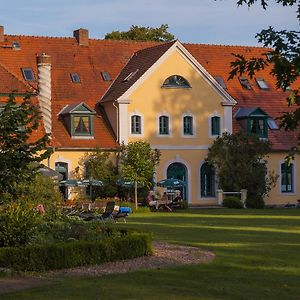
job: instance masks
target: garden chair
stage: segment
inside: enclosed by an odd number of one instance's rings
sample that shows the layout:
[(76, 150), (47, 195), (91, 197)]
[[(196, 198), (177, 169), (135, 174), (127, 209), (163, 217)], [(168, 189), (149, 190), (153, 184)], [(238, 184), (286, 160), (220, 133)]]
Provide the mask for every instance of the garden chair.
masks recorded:
[(105, 220), (109, 220), (114, 221), (113, 212), (114, 214), (115, 205), (115, 201), (108, 201), (106, 205), (104, 213), (101, 213), (103, 214), (99, 216), (99, 217), (101, 221), (105, 222)]
[(126, 223), (126, 219), (131, 212), (132, 214), (132, 209), (129, 207), (120, 207), (118, 212), (114, 213), (113, 216), (114, 221), (117, 221), (119, 219), (123, 219), (124, 223)]

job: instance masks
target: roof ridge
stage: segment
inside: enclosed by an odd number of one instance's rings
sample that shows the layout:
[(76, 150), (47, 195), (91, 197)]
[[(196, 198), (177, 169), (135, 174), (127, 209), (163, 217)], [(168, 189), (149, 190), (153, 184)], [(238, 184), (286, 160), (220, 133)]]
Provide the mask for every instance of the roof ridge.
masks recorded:
[(36, 89), (32, 86), (26, 82), (22, 80), (16, 75), (9, 71), (7, 67), (5, 65), (4, 66), (2, 62), (0, 62), (0, 67), (1, 67), (9, 74), (21, 83), (26, 87), (27, 87), (32, 90), (36, 91)]
[(264, 49), (272, 49), (268, 47), (259, 46), (241, 45), (233, 45), (219, 44), (215, 44), (197, 43), (188, 43), (184, 42), (183, 45), (189, 45), (194, 46), (192, 45), (199, 46), (203, 46), (218, 47), (235, 48), (247, 48)]

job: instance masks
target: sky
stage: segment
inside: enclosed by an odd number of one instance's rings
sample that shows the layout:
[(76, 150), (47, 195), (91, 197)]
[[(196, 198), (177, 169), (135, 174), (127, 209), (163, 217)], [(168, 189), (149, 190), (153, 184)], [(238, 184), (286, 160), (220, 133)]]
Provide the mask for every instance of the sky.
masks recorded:
[(4, 28), (6, 34), (67, 37), (72, 37), (74, 29), (85, 28), (89, 30), (90, 38), (100, 39), (104, 38), (105, 34), (115, 30), (127, 31), (131, 25), (158, 27), (162, 24), (168, 24), (170, 33), (182, 42), (189, 43), (221, 44), (236, 45), (247, 45), (252, 46), (259, 45), (255, 37), (256, 33), (271, 26), (277, 29), (299, 30), (299, 24), (296, 18), (295, 7), (283, 7), (271, 0), (268, 9), (265, 10), (258, 4), (249, 8), (245, 5), (238, 7), (235, 0), (49, 0), (1, 0), (0, 7), (0, 23)]

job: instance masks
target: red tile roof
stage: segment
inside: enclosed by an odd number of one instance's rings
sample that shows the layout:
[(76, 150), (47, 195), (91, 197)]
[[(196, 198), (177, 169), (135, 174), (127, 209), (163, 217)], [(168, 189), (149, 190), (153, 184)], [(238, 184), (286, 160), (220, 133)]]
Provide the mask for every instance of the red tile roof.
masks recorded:
[[(51, 56), (52, 66), (52, 113), (53, 143), (55, 147), (70, 148), (92, 148), (97, 146), (101, 148), (113, 148), (117, 146), (116, 141), (106, 117), (97, 105), (98, 101), (103, 97), (102, 101), (114, 101), (121, 95), (166, 51), (171, 47), (172, 43), (166, 43), (100, 40), (89, 39), (89, 46), (80, 46), (74, 38), (58, 38), (5, 35), (5, 41), (0, 44), (0, 76), (6, 79), (2, 86), (0, 84), (0, 93), (8, 90), (10, 85), (24, 91), (28, 87), (37, 88), (37, 82), (25, 82), (22, 76), (21, 67), (31, 67), (37, 79), (36, 56), (44, 52)], [(192, 44), (183, 44), (187, 49), (212, 76), (222, 76), (226, 83), (228, 93), (239, 103), (234, 107), (234, 112), (241, 107), (259, 107), (274, 118), (289, 110), (286, 103), (287, 94), (276, 88), (275, 79), (270, 74), (270, 67), (257, 73), (255, 77), (263, 77), (270, 87), (270, 90), (260, 90), (254, 79), (250, 80), (253, 90), (243, 90), (237, 78), (227, 81), (230, 69), (230, 62), (234, 60), (232, 53), (242, 54), (247, 58), (259, 56), (265, 52), (265, 48), (251, 47), (227, 46)], [(58, 113), (67, 105), (83, 102), (99, 113), (95, 119), (95, 138), (91, 140), (72, 139), (63, 124), (58, 117)], [(281, 131), (269, 131), (269, 137), (275, 150), (285, 150), (296, 144), (295, 135)], [(78, 73), (82, 83), (73, 83), (69, 73)], [(101, 75), (102, 71), (108, 71), (114, 81), (104, 81)], [(14, 50), (8, 47), (14, 41), (19, 42), (21, 50)], [(123, 81), (126, 76), (138, 69), (139, 71), (128, 81)], [(234, 131), (240, 130), (238, 122), (234, 120)]]

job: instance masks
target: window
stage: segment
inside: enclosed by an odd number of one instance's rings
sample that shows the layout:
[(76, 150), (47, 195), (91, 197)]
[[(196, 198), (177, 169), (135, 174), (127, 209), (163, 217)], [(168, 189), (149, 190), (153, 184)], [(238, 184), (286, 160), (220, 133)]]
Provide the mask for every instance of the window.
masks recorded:
[(160, 116), (159, 119), (159, 134), (162, 135), (168, 135), (169, 133), (169, 117), (167, 116)]
[(267, 138), (268, 136), (268, 131), (266, 118), (249, 118), (248, 126), (248, 132), (253, 133), (259, 135), (260, 138)]
[(75, 83), (80, 83), (81, 82), (79, 74), (75, 73), (71, 73), (70, 75), (71, 75), (72, 82)]
[(220, 86), (224, 89), (227, 89), (227, 87), (223, 78), (224, 77), (218, 76), (216, 76), (214, 77), (216, 81), (217, 81), (219, 85), (222, 85)]
[(269, 87), (263, 78), (256, 78), (256, 81), (259, 88), (263, 90), (268, 90), (269, 88)]
[(31, 68), (21, 68), (23, 76), (26, 81), (34, 81), (35, 79), (33, 72)]
[(201, 185), (201, 197), (214, 197), (215, 195), (215, 171), (213, 167), (207, 163), (204, 163), (201, 167), (200, 172), (200, 176), (201, 182), (200, 187)]
[(141, 116), (136, 115), (132, 115), (134, 116), (131, 116), (131, 133), (134, 134), (141, 134)]
[(193, 117), (191, 116), (185, 116), (183, 119), (183, 134), (186, 135), (193, 135)]
[(279, 128), (274, 119), (272, 118), (268, 118), (267, 121), (268, 127), (272, 130), (279, 130)]
[(109, 73), (106, 71), (102, 71), (104, 72), (101, 72), (102, 77), (104, 81), (111, 81), (111, 77)]
[(294, 191), (294, 166), (292, 163), (288, 165), (287, 163), (282, 163), (281, 166), (281, 192), (284, 193), (293, 193)]
[(215, 116), (211, 118), (211, 135), (220, 135), (220, 117), (216, 116)]
[(74, 135), (90, 135), (91, 133), (91, 117), (89, 116), (73, 116), (73, 131)]
[(19, 42), (13, 41), (12, 44), (12, 49), (15, 50), (21, 50), (21, 47)]
[(169, 77), (164, 81), (162, 87), (167, 88), (191, 88), (191, 87), (188, 81), (183, 77), (179, 75), (173, 75)]
[(239, 77), (239, 80), (241, 85), (244, 89), (251, 90), (252, 88), (247, 78), (243, 77)]

